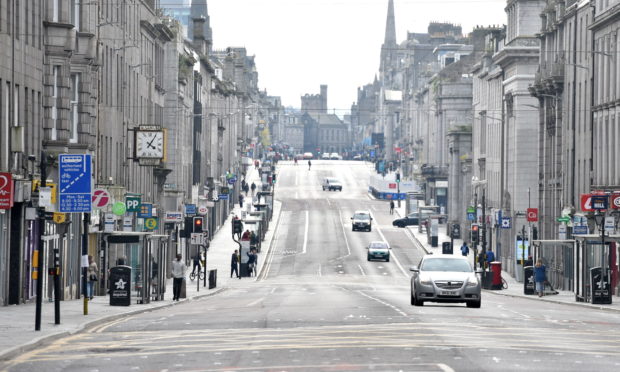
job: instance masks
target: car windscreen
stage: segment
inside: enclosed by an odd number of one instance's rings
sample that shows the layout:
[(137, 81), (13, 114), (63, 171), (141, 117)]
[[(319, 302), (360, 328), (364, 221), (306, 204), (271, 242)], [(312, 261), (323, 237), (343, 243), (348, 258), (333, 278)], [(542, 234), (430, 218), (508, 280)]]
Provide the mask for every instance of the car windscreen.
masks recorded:
[(355, 214), (353, 217), (354, 219), (359, 220), (369, 220), (370, 218), (371, 217), (367, 214)]
[(338, 179), (334, 178), (329, 178), (326, 180), (330, 183), (339, 183)]
[(387, 249), (387, 245), (385, 243), (379, 242), (373, 242), (375, 243), (370, 243), (369, 247), (371, 248), (382, 249)]
[(466, 261), (461, 259), (443, 258), (430, 258), (424, 260), (420, 269), (422, 271), (452, 272), (471, 272), (472, 270), (470, 264)]

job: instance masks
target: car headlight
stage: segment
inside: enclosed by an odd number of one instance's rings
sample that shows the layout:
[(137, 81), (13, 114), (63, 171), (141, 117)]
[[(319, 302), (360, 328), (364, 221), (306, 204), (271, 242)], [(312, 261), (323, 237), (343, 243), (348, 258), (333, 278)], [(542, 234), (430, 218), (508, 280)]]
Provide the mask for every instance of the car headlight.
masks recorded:
[(421, 277), (419, 280), (419, 281), (421, 285), (425, 285), (429, 286), (432, 285), (432, 282), (430, 278), (428, 277)]
[(478, 279), (471, 277), (473, 278), (469, 278), (467, 284), (468, 287), (475, 287), (479, 285)]

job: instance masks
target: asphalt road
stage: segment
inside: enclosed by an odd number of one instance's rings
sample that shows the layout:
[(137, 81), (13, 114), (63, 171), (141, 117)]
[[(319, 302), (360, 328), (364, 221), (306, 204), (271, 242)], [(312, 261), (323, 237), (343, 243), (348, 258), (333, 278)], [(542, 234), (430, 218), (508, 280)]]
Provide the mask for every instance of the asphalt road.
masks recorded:
[[(483, 293), (481, 309), (470, 309), (460, 304), (425, 304), (422, 308), (409, 305), (409, 266), (417, 264), (423, 253), (406, 230), (391, 227), (388, 203), (371, 199), (367, 193), (367, 179), (371, 169), (362, 162), (315, 161), (309, 172), (307, 165), (280, 165), (276, 198), (282, 201), (282, 213), (271, 251), (258, 282), (240, 281), (218, 295), (119, 320), (61, 340), (15, 359), (4, 368), (9, 371), (376, 371), (619, 371), (620, 316), (616, 313)], [(387, 240), (392, 248), (390, 262), (367, 261), (365, 247), (371, 240)], [(350, 218), (357, 209), (369, 209), (374, 216), (372, 232), (352, 232)], [(342, 192), (321, 191), (321, 177), (337, 176), (345, 186)]]

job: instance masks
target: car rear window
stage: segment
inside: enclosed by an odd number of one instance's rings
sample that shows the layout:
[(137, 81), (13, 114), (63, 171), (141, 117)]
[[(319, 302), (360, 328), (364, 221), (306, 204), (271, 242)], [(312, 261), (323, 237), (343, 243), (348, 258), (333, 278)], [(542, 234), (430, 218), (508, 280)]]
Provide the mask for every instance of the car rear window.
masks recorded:
[(367, 214), (355, 214), (354, 217), (354, 219), (367, 220), (371, 219), (369, 218), (371, 217)]
[(370, 243), (370, 248), (387, 248), (386, 244), (381, 242)]

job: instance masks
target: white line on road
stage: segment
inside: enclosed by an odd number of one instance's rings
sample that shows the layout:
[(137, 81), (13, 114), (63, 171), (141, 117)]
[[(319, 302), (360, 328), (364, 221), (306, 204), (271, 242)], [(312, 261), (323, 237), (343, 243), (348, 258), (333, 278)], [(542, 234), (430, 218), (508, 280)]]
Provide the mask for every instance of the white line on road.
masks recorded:
[(343, 237), (344, 235), (345, 242), (347, 249), (348, 254), (344, 256), (337, 258), (340, 259), (341, 259), (351, 255), (351, 251), (350, 247), (346, 233), (344, 226), (344, 222), (342, 222), (342, 213), (339, 209), (339, 218), (341, 223), (341, 227), (343, 232)]
[(246, 305), (246, 307), (251, 307), (255, 305), (256, 305), (264, 300), (264, 298), (260, 298)]
[(322, 267), (320, 263), (319, 262), (318, 271), (318, 276), (322, 276)]
[[(390, 252), (390, 257), (393, 257), (396, 264), (403, 274), (404, 276), (408, 278), (409, 276), (407, 272), (403, 267), (400, 262), (399, 258), (393, 253), (395, 252)], [(382, 239), (385, 243), (389, 244), (389, 243), (382, 232), (380, 227), (377, 226), (376, 229), (377, 231), (380, 235)], [(371, 215), (374, 221), (374, 216), (371, 211)]]
[(408, 315), (397, 307), (384, 301), (377, 298), (371, 296), (361, 291), (356, 291), (361, 295), (388, 307), (392, 309), (398, 313), (403, 316), (407, 316)]
[(358, 266), (360, 270), (362, 275), (364, 276), (366, 275), (361, 265), (358, 265)]
[(302, 254), (305, 254), (307, 251), (307, 246), (309, 227), (309, 212), (310, 211), (306, 210), (306, 216), (305, 227), (304, 238)]
[(437, 367), (441, 369), (442, 371), (447, 372), (456, 372), (452, 368), (444, 364), (440, 363), (436, 365), (438, 366)]

